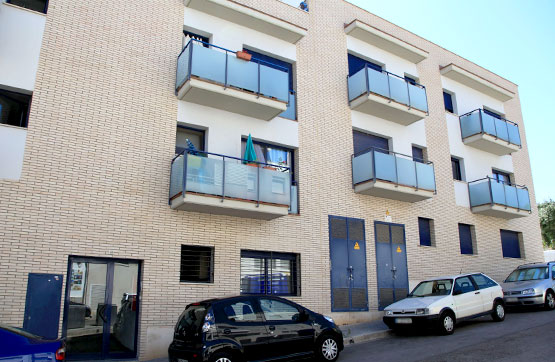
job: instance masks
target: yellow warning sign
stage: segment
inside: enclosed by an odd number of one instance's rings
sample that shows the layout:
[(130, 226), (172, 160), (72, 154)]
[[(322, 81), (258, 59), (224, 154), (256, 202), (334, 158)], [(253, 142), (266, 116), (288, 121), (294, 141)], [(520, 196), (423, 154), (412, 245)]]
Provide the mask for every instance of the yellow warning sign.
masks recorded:
[(402, 251), (402, 249), (398, 246), (397, 250), (396, 251), (397, 253), (401, 253)]
[(360, 248), (359, 244), (357, 241), (354, 246), (354, 247), (355, 250), (359, 250)]

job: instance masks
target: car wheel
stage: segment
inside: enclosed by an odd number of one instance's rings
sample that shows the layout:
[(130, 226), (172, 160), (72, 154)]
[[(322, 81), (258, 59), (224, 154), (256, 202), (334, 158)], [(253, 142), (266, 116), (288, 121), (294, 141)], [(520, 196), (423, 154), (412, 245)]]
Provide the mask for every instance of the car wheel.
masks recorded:
[(324, 335), (321, 339), (317, 346), (316, 355), (320, 361), (332, 362), (337, 360), (339, 355), (339, 345), (336, 337), (329, 335)]
[(505, 309), (503, 304), (499, 302), (495, 302), (494, 305), (492, 313), (492, 317), (494, 321), (499, 322), (503, 321), (505, 318)]
[(446, 312), (442, 313), (439, 319), (439, 327), (441, 334), (446, 335), (450, 335), (454, 333), (455, 327), (455, 319), (452, 313), (450, 312)]
[(555, 296), (553, 292), (549, 291), (548, 293), (547, 291), (545, 302), (545, 308), (548, 310), (554, 310), (555, 308)]
[(214, 354), (210, 360), (210, 362), (232, 362), (236, 361), (232, 354), (226, 352), (220, 353), (222, 352)]

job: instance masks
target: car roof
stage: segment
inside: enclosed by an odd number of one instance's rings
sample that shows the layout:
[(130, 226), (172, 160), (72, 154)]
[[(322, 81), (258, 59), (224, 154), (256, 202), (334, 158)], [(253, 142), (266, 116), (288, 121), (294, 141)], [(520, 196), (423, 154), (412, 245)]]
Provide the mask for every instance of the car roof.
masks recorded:
[(423, 281), (430, 281), (446, 279), (455, 279), (461, 277), (479, 274), (484, 274), (480, 272), (474, 272), (472, 273), (465, 273), (456, 275), (444, 276), (430, 278), (422, 280)]
[(518, 266), (517, 270), (518, 269), (522, 269), (538, 267), (547, 267), (551, 264), (554, 264), (555, 262), (555, 261), (550, 261), (548, 262), (541, 262), (525, 264)]

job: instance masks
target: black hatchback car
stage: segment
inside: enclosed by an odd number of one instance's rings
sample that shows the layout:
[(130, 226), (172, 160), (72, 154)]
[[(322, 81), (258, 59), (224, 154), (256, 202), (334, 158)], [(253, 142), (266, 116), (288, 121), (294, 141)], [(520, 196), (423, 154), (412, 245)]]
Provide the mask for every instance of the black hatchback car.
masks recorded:
[(201, 361), (216, 362), (261, 361), (286, 359), (290, 360), (314, 357), (322, 361), (336, 361), (343, 346), (342, 332), (330, 318), (311, 311), (293, 302), (273, 296), (238, 296), (228, 298), (212, 299), (188, 305), (180, 317), (175, 328), (173, 341), (169, 347), (170, 362), (194, 362)]

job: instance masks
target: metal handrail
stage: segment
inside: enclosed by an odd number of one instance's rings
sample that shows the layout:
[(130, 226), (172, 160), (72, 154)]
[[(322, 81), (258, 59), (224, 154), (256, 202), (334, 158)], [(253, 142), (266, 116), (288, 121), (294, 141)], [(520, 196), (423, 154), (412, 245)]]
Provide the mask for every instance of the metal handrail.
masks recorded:
[[(473, 136), (477, 134), (486, 134), (494, 136), (496, 140), (499, 139), (497, 127), (497, 123), (495, 121), (494, 124), (495, 134), (490, 133), (485, 131), (483, 122), (483, 118), (484, 110), (480, 108), (471, 111), (459, 116), (459, 124), (462, 138), (462, 118), (469, 116), (475, 112), (479, 112), (480, 126), (480, 131), (471, 135), (467, 135), (465, 138)], [(507, 134), (507, 138), (506, 143), (511, 144), (518, 145), (521, 149), (523, 144), (519, 143), (519, 144), (511, 142), (509, 135), (508, 124), (514, 125), (517, 129), (520, 137), (520, 130), (518, 124), (516, 123), (501, 117), (496, 117), (492, 116), (490, 117), (495, 118), (505, 122), (505, 126)]]
[[(187, 148), (183, 148), (185, 149), (172, 158), (172, 163), (180, 156), (184, 155), (184, 153), (192, 154), (196, 153), (204, 155), (211, 155), (219, 157), (222, 157), (226, 159), (232, 159), (244, 162), (247, 162), (245, 159), (237, 157), (220, 154), (206, 151), (202, 151), (195, 149)], [(256, 161), (247, 161), (250, 163), (255, 163), (259, 165), (265, 165), (270, 167), (274, 167), (290, 171), (290, 167), (286, 166), (283, 166)]]
[[(503, 184), (506, 184), (504, 181), (501, 181), (487, 175), (486, 177), (476, 180), (468, 182), (467, 185), (469, 196), (470, 206), (475, 207), (489, 204), (493, 206), (495, 204), (493, 196), (492, 181)], [(470, 191), (470, 184), (478, 182), (482, 182), (486, 180), (488, 184), (489, 198), (489, 203), (484, 203), (477, 205), (472, 205), (472, 194)], [(515, 190), (521, 189), (526, 190), (529, 194), (529, 189), (523, 185), (512, 184), (508, 184), (507, 185), (515, 188)], [(520, 209), (520, 200), (517, 191), (516, 193), (517, 205), (516, 209), (520, 211), (521, 210), (532, 212), (530, 206), (530, 210), (526, 209)], [(506, 191), (506, 190), (503, 186), (504, 204), (499, 204), (506, 207), (513, 207), (508, 205)]]
[[(486, 176), (486, 177), (479, 179), (467, 182), (469, 184), (486, 180), (491, 180), (495, 181), (499, 183), (506, 183), (503, 181), (501, 181), (494, 178), (490, 176)], [(511, 186), (515, 186), (515, 187), (528, 190), (528, 187), (524, 185), (512, 184), (508, 185)]]
[[(466, 113), (459, 116), (459, 118), (470, 115), (471, 114), (477, 111), (484, 111), (484, 109), (480, 108), (478, 108)], [(505, 118), (501, 117), (494, 117), (496, 118), (505, 121), (514, 125), (518, 127), (518, 124)]]
[[(376, 151), (380, 152), (381, 151), (386, 151), (380, 153), (384, 153), (402, 156), (409, 158), (416, 162), (427, 164), (433, 164), (433, 162), (431, 161), (420, 162), (415, 160), (413, 156), (408, 155), (397, 152), (391, 151), (387, 149), (383, 149), (378, 147), (370, 147), (368, 148), (353, 154), (352, 156), (355, 157), (372, 151)], [(418, 158), (415, 159), (425, 161), (422, 159)]]

